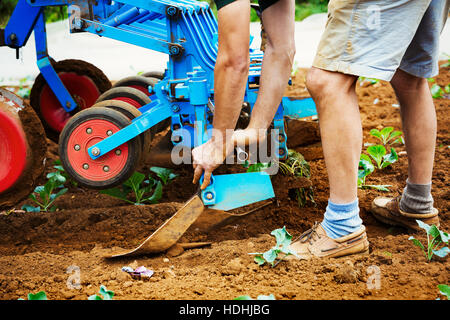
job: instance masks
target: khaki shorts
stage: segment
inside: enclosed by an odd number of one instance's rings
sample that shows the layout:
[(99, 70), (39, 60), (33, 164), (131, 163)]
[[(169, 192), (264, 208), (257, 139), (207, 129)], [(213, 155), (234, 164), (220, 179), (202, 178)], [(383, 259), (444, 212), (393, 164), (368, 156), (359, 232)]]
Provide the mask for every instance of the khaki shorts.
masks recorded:
[(328, 19), (325, 30), (320, 42), (313, 66), (321, 69), (359, 76), (390, 81), (398, 68), (417, 77), (428, 78), (438, 74), (439, 38), (448, 16), (450, 0), (330, 0), (328, 7)]

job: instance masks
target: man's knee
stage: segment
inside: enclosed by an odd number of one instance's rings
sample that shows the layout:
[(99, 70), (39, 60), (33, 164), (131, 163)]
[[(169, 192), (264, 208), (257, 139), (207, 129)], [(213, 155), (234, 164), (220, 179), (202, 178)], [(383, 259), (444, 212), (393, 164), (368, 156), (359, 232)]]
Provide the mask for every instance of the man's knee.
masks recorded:
[(399, 69), (398, 69), (394, 75), (390, 82), (392, 86), (397, 93), (416, 91), (420, 88), (424, 86), (428, 86), (427, 79), (415, 76)]
[(284, 59), (285, 64), (288, 65), (292, 66), (294, 61), (294, 59), (296, 52), (295, 44), (294, 42), (288, 43), (279, 44), (279, 45), (271, 43), (269, 40), (266, 46), (265, 53), (267, 55), (271, 54), (280, 59)]
[(322, 97), (328, 97), (337, 95), (350, 93), (354, 88), (356, 80), (356, 76), (348, 75), (337, 72), (333, 72), (312, 67), (307, 74), (306, 79), (306, 86), (309, 92), (314, 99), (319, 99)]
[(248, 72), (250, 63), (249, 58), (248, 51), (241, 53), (226, 53), (222, 55), (217, 57), (216, 66), (217, 67), (231, 70), (237, 73), (244, 73)]

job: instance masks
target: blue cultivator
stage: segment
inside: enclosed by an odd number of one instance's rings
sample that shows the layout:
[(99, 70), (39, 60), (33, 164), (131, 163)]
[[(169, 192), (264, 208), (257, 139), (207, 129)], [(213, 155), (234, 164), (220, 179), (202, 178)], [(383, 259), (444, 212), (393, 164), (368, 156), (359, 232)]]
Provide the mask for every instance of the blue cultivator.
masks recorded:
[[(122, 183), (135, 171), (143, 155), (147, 152), (149, 143), (158, 126), (171, 125), (173, 146), (183, 151), (208, 141), (214, 110), (214, 69), (218, 46), (217, 41), (218, 25), (208, 3), (191, 0), (176, 1), (164, 0), (96, 0), (20, 0), (5, 30), (0, 30), (0, 43), (17, 49), (25, 44), (31, 32), (35, 32), (38, 66), (48, 85), (67, 114), (73, 115), (65, 124), (59, 138), (60, 157), (67, 172), (82, 185), (92, 188), (109, 188)], [(70, 28), (71, 32), (88, 32), (164, 53), (170, 57), (165, 72), (146, 84), (140, 84), (141, 90), (136, 90), (138, 86), (116, 87), (103, 93), (92, 108), (81, 107), (64, 85), (54, 68), (51, 59), (48, 55), (43, 11), (46, 6), (68, 6)], [(215, 216), (213, 225), (229, 216), (224, 210), (230, 210), (274, 197), (270, 176), (264, 172), (229, 175), (218, 175), (213, 177), (209, 186), (191, 199), (188, 203), (135, 250), (116, 255), (156, 252), (165, 250), (174, 245), (185, 231), (198, 220), (208, 221), (205, 215)], [(315, 106), (310, 98), (296, 99), (284, 97), (272, 123), (277, 130), (275, 154), (282, 160), (288, 156), (284, 123), (284, 117), (302, 118), (316, 115)], [(263, 52), (252, 49), (250, 53), (251, 64), (244, 100), (251, 110), (257, 98)]]

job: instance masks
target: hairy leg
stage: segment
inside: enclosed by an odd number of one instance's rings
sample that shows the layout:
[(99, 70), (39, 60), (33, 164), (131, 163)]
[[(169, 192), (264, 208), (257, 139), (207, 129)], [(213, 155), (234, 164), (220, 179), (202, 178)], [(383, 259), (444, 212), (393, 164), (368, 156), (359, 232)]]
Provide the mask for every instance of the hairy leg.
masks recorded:
[(265, 31), (267, 35), (267, 41), (262, 64), (260, 82), (260, 86), (257, 99), (252, 111), (250, 122), (246, 130), (241, 130), (236, 132), (233, 138), (235, 142), (240, 145), (256, 143), (265, 137), (266, 130), (270, 125), (283, 96), (285, 90), (292, 70), (292, 66), (295, 53), (295, 0), (280, 0), (263, 11), (262, 16)]
[(357, 77), (340, 73), (327, 71), (312, 67), (307, 76), (307, 87), (317, 106), (323, 151), (328, 174), (330, 190), (330, 201), (336, 204), (349, 203), (357, 199), (357, 179), (358, 167), (362, 146), (362, 127), (355, 87)]
[(410, 182), (417, 184), (428, 184), (431, 182), (434, 159), (436, 138), (437, 124), (435, 108), (433, 103), (428, 84), (426, 79), (413, 76), (399, 69), (395, 74), (391, 81), (393, 87), (400, 104), (402, 124), (409, 165), (408, 170), (408, 178)]

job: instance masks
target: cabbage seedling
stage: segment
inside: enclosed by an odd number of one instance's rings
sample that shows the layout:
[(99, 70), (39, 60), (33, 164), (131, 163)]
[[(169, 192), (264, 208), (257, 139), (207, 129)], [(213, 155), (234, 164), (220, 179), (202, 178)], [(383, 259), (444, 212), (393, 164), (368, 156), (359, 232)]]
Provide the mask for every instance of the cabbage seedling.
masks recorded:
[(439, 283), (438, 288), (441, 294), (447, 297), (447, 300), (450, 300), (450, 286), (444, 284), (440, 284)]
[(449, 248), (445, 246), (439, 249), (438, 248), (443, 244), (448, 244), (449, 240), (449, 234), (440, 230), (433, 224), (431, 226), (419, 220), (416, 220), (420, 228), (425, 229), (427, 236), (427, 248), (419, 240), (414, 238), (413, 236), (409, 237), (409, 240), (413, 241), (414, 245), (418, 246), (424, 253), (427, 261), (431, 261), (434, 254), (442, 258), (446, 256), (450, 252)]
[[(291, 254), (297, 256), (296, 252), (290, 249), (291, 239), (292, 241), (292, 236), (289, 234), (285, 227), (271, 231), (271, 235), (275, 237), (276, 241), (276, 245), (269, 250), (263, 253), (248, 253), (252, 255), (255, 255), (254, 260), (258, 265), (262, 265), (267, 262), (273, 267), (277, 265), (283, 258)], [(279, 254), (285, 254), (281, 259), (276, 260)]]
[[(153, 204), (158, 202), (162, 196), (162, 183), (150, 177), (146, 181), (146, 177), (143, 173), (135, 172), (121, 187), (117, 187), (103, 190), (99, 193), (106, 194), (132, 204), (139, 205), (143, 204), (145, 202)], [(135, 197), (135, 201), (128, 200), (128, 196), (130, 192), (133, 192)], [(149, 195), (153, 191), (150, 197)]]
[[(56, 207), (52, 205), (55, 200), (59, 197), (66, 193), (68, 189), (63, 187), (64, 183), (66, 182), (66, 178), (58, 172), (54, 172), (56, 173), (50, 177), (44, 186), (37, 186), (34, 190), (34, 192), (28, 197), (39, 206), (35, 207), (27, 204), (22, 206), (22, 209), (28, 212), (36, 212), (45, 211), (43, 212), (51, 211), (55, 211)], [(55, 190), (59, 188), (63, 188), (56, 193), (52, 193)], [(35, 195), (36, 193), (39, 197), (39, 198)]]
[(372, 158), (375, 162), (377, 166), (378, 169), (381, 169), (385, 168), (398, 160), (398, 156), (394, 148), (391, 148), (391, 152), (390, 154), (386, 154), (386, 148), (382, 145), (376, 145), (372, 146), (368, 146), (367, 151)]
[(101, 285), (100, 288), (99, 293), (100, 295), (95, 294), (88, 297), (88, 300), (113, 300), (114, 292), (110, 290), (106, 290), (108, 289), (103, 285)]
[[(383, 144), (385, 146), (390, 143), (403, 143), (402, 135), (402, 131), (394, 131), (394, 127), (386, 127), (381, 130), (381, 131), (377, 129), (371, 129), (370, 134), (380, 140)], [(392, 142), (391, 141), (396, 138), (398, 138)]]
[(372, 163), (371, 158), (364, 154), (361, 154), (360, 158), (359, 165), (358, 174), (358, 188), (365, 189), (369, 189), (367, 188), (383, 191), (389, 191), (388, 187), (392, 186), (390, 185), (367, 185), (366, 182), (366, 177), (372, 173), (374, 173), (373, 172), (375, 168)]

